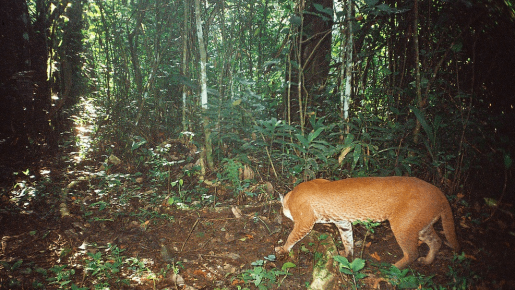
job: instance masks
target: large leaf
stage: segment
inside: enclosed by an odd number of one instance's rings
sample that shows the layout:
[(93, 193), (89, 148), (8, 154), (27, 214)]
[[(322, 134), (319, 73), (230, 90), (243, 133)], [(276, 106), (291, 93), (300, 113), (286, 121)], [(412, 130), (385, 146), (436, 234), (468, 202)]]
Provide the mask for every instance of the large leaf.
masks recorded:
[(147, 142), (143, 137), (137, 136), (134, 138), (136, 139), (133, 143), (131, 147), (131, 151), (133, 151), (137, 149), (141, 146), (147, 143)]
[(510, 153), (505, 153), (504, 156), (504, 162), (505, 168), (506, 170), (510, 169), (510, 168), (512, 164), (512, 160), (510, 155), (508, 154)]
[(324, 129), (325, 128), (321, 127), (316, 130), (317, 131), (312, 132), (311, 131), (309, 135), (308, 136), (308, 142), (310, 143), (320, 135), (320, 134)]
[(417, 108), (413, 106), (410, 106), (410, 108), (413, 112), (417, 118), (427, 135), (431, 142), (432, 143), (434, 143), (434, 137), (433, 132), (431, 128), (428, 124), (422, 112)]
[(313, 4), (313, 5), (316, 10), (329, 16), (332, 18), (333, 14), (333, 9), (332, 9), (328, 7), (324, 7), (323, 5), (316, 3)]
[(345, 146), (350, 146), (353, 142), (355, 138), (355, 136), (353, 134), (349, 133), (346, 137), (344, 143)]
[(353, 159), (353, 169), (356, 166), (361, 156), (361, 146), (360, 144), (356, 144), (358, 145), (354, 146)]
[(389, 13), (394, 11), (394, 9), (393, 9), (388, 5), (383, 3), (383, 4), (378, 5), (377, 8), (382, 11), (384, 12), (388, 12)]
[(351, 269), (355, 272), (357, 272), (364, 268), (365, 264), (365, 260), (357, 258), (358, 259), (353, 260), (350, 264)]
[(377, 3), (380, 1), (378, 0), (365, 0), (365, 3), (370, 7), (377, 5)]
[(294, 15), (292, 16), (291, 16), (290, 20), (291, 24), (292, 24), (299, 27), (302, 25), (302, 19), (298, 16)]
[(296, 137), (303, 147), (307, 148), (308, 147), (310, 142), (302, 135), (300, 134), (295, 134)]

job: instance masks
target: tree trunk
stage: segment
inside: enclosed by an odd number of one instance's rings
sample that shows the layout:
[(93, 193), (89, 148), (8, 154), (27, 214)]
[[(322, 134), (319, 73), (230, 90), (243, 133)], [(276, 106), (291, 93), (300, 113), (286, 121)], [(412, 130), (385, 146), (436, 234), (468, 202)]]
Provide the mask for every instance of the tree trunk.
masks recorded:
[(349, 106), (351, 98), (352, 88), (352, 82), (353, 60), (353, 13), (353, 0), (347, 0), (347, 34), (346, 56), (345, 69), (346, 80), (345, 83), (345, 92), (343, 100), (343, 120), (348, 122), (349, 114)]
[[(188, 74), (188, 42), (189, 26), (190, 4), (190, 0), (184, 0), (184, 8), (183, 31), (183, 46), (182, 65), (181, 70), (182, 76), (186, 78)], [(189, 89), (185, 83), (182, 87), (182, 101), (183, 105), (182, 112), (182, 120), (183, 132), (188, 131), (187, 118), (187, 97)]]
[[(3, 56), (0, 62), (0, 113), (0, 137), (3, 141), (0, 145), (0, 154), (4, 154), (2, 160), (10, 160), (0, 165), (15, 170), (12, 166), (28, 166), (19, 162), (24, 160), (33, 163), (47, 146), (42, 145), (52, 145), (51, 149), (56, 149), (57, 145), (56, 138), (47, 119), (47, 112), (51, 104), (46, 67), (48, 59), (47, 33), (48, 29), (45, 6), (42, 1), (37, 1), (35, 12), (34, 30), (25, 0), (13, 0), (4, 2), (0, 11), (1, 26), (0, 41), (0, 50)], [(17, 160), (13, 164), (10, 159)]]
[(49, 5), (48, 1), (40, 0), (36, 0), (35, 20), (33, 25), (34, 29), (34, 36), (31, 42), (31, 64), (34, 71), (34, 81), (36, 85), (35, 98), (36, 115), (36, 122), (40, 127), (39, 131), (47, 132), (47, 140), (52, 150), (57, 150), (57, 139), (60, 135), (56, 132), (52, 132), (48, 119), (47, 112), (50, 110), (52, 101), (51, 98), (50, 87), (48, 83), (47, 66), (49, 54), (48, 39), (48, 34), (49, 22), (47, 17), (47, 13)]
[(209, 126), (210, 121), (205, 113), (208, 108), (207, 83), (207, 74), (206, 70), (207, 60), (207, 54), (205, 45), (204, 41), (202, 25), (201, 17), (200, 0), (195, 0), (195, 12), (196, 20), (197, 36), (199, 45), (200, 61), (200, 75), (201, 89), (200, 93), (201, 97), (201, 102), (203, 114), (203, 123), (205, 139), (205, 148), (206, 160), (209, 168), (213, 170), (214, 166), (212, 152), (212, 143), (210, 135), (211, 133)]
[(146, 7), (148, 3), (147, 0), (142, 0), (139, 4), (137, 9), (138, 15), (135, 26), (132, 32), (128, 36), (129, 48), (134, 71), (134, 79), (136, 84), (138, 96), (141, 97), (141, 100), (137, 116), (135, 122), (136, 126), (138, 125), (139, 121), (142, 116), (147, 92), (144, 93), (143, 82), (143, 77), (141, 72), (141, 68), (138, 55), (138, 37), (141, 24), (145, 15)]
[(332, 16), (320, 10), (327, 8), (332, 10), (333, 6), (333, 0), (306, 0), (300, 2), (297, 7), (299, 21), (292, 21), (292, 26), (298, 25), (296, 35), (293, 39), (290, 50), (290, 57), (291, 73), (287, 73), (286, 80), (289, 84), (285, 98), (285, 106), (284, 110), (285, 114), (289, 111), (299, 113), (287, 114), (291, 117), (291, 121), (303, 123), (308, 109), (319, 104), (319, 100), (313, 99), (312, 95), (316, 95), (324, 91), (329, 72), (332, 35), (331, 36), (333, 22)]
[(133, 67), (134, 71), (134, 79), (137, 89), (139, 95), (143, 94), (143, 79), (141, 71), (141, 68), (138, 55), (138, 37), (140, 29), (143, 19), (145, 15), (145, 9), (147, 5), (146, 1), (141, 1), (137, 7), (137, 18), (136, 23), (131, 33), (129, 33), (128, 38), (130, 53)]
[(2, 33), (0, 33), (0, 50), (3, 56), (0, 62), (0, 99), (2, 104), (0, 114), (0, 139), (5, 139), (9, 140), (11, 136), (14, 143), (17, 138), (21, 142), (20, 149), (29, 143), (31, 127), (29, 127), (34, 125), (32, 121), (33, 95), (33, 74), (31, 62), (31, 49), (30, 42), (32, 34), (29, 18), (27, 5), (24, 0), (11, 0), (2, 4), (2, 9), (0, 9), (0, 16), (2, 28)]
[[(414, 0), (414, 7), (413, 11), (414, 15), (413, 34), (415, 50), (415, 63), (416, 85), (416, 104), (421, 113), (423, 113), (423, 104), (421, 90), (421, 86), (420, 63), (419, 47), (418, 30), (418, 0)], [(418, 118), (416, 118), (416, 124), (413, 133), (413, 140), (415, 144), (418, 143), (421, 126), (421, 124)]]

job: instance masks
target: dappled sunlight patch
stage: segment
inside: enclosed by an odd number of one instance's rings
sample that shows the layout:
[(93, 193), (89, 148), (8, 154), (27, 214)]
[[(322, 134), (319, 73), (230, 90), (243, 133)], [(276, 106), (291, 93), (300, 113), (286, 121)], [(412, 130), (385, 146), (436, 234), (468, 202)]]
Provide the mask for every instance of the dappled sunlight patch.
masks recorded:
[(38, 190), (37, 182), (35, 182), (35, 176), (30, 174), (28, 170), (20, 175), (20, 179), (13, 187), (10, 192), (9, 198), (9, 202), (24, 209), (31, 209), (33, 200), (43, 195), (47, 195)]
[(92, 149), (92, 145), (93, 141), (92, 136), (97, 129), (97, 123), (99, 116), (99, 108), (94, 104), (94, 100), (91, 98), (82, 97), (76, 107), (76, 114), (71, 116), (70, 118), (73, 122), (73, 133), (75, 137), (75, 146), (79, 151), (70, 153), (73, 161), (77, 164), (82, 162), (86, 157), (86, 156)]

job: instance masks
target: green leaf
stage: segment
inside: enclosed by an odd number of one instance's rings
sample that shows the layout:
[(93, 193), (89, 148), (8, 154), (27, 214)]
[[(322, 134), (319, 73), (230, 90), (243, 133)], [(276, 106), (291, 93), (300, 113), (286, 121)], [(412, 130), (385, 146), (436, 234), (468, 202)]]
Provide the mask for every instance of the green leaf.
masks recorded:
[(321, 143), (314, 143), (309, 146), (312, 148), (314, 148), (319, 150), (323, 152), (324, 151), (326, 150), (328, 145)]
[(350, 268), (355, 272), (357, 272), (364, 268), (365, 264), (365, 260), (358, 258), (357, 258), (350, 264)]
[(455, 44), (452, 47), (452, 51), (455, 52), (459, 52), (461, 51), (463, 47), (463, 43), (459, 42)]
[(381, 4), (377, 6), (378, 9), (384, 12), (392, 12), (392, 10), (389, 5), (385, 4)]
[(365, 0), (366, 5), (370, 7), (377, 5), (377, 3), (380, 1), (378, 0)]
[(504, 162), (505, 168), (506, 170), (510, 169), (510, 168), (512, 164), (512, 160), (509, 154), (510, 153), (505, 153), (504, 156)]
[(358, 162), (361, 156), (361, 145), (359, 144), (357, 144), (354, 148), (353, 156), (354, 166), (357, 165)]
[(339, 263), (344, 265), (348, 265), (350, 264), (347, 258), (342, 256), (337, 255), (332, 258)]
[(274, 261), (276, 260), (276, 256), (273, 254), (271, 254), (263, 258), (266, 260), (270, 261)]
[(300, 134), (295, 134), (296, 137), (301, 144), (302, 146), (307, 148), (308, 147), (310, 142), (303, 136)]
[(241, 104), (242, 100), (240, 99), (236, 100), (232, 103), (232, 106), (236, 107), (234, 106), (239, 106)]
[(168, 199), (168, 205), (172, 205), (176, 203), (176, 202), (180, 202), (180, 199), (177, 198), (173, 196), (169, 198)]
[(318, 11), (322, 12), (324, 10), (324, 6), (320, 4), (316, 3), (313, 3), (314, 8)]
[(322, 235), (318, 236), (318, 240), (321, 241), (325, 240), (330, 236), (327, 234), (320, 234)]
[(498, 205), (498, 201), (496, 199), (492, 198), (484, 198), (486, 204), (491, 207), (496, 207)]
[[(260, 266), (264, 265), (264, 260), (258, 260), (253, 262), (252, 261), (251, 265), (256, 266)], [(254, 268), (255, 272), (256, 270), (256, 268), (258, 267)]]
[(0, 261), (0, 263), (5, 269), (10, 270), (11, 268), (10, 264), (8, 262), (4, 261)]
[(434, 137), (433, 132), (431, 128), (428, 124), (422, 112), (417, 108), (413, 106), (410, 106), (410, 108), (413, 112), (417, 118), (427, 135), (431, 142), (432, 144), (434, 141)]
[(266, 67), (275, 65), (280, 64), (280, 61), (278, 60), (271, 60), (269, 61), (265, 61), (264, 65), (262, 66)]
[(324, 7), (323, 5), (317, 3), (313, 3), (314, 8), (318, 11), (332, 17), (333, 15), (333, 11), (332, 9), (328, 7)]
[(141, 137), (139, 137), (137, 141), (134, 141), (131, 147), (131, 151), (133, 151), (137, 149), (141, 146), (147, 143), (147, 141)]
[(302, 23), (302, 19), (298, 16), (295, 15), (290, 18), (290, 23), (293, 25), (300, 27)]
[(321, 132), (326, 128), (322, 127), (320, 128), (319, 128), (315, 131), (314, 132), (310, 132), (310, 134), (308, 136), (308, 143), (310, 143), (319, 136)]
[(344, 142), (345, 147), (349, 147), (349, 145), (353, 142), (355, 138), (354, 135), (349, 133), (348, 135), (347, 133), (347, 135)]
[(284, 263), (281, 269), (284, 271), (288, 270), (287, 269), (296, 267), (296, 264), (295, 264), (291, 262), (288, 262)]

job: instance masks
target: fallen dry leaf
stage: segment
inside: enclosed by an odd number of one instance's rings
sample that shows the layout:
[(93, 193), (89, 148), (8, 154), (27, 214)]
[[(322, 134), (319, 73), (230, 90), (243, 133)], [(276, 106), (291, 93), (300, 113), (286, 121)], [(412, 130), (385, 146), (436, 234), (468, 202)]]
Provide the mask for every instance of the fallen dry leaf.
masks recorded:
[(269, 182), (266, 182), (265, 185), (265, 189), (268, 194), (273, 194), (274, 190), (274, 189), (273, 185)]
[(381, 259), (379, 255), (378, 256), (377, 252), (373, 252), (375, 253), (371, 254), (371, 257), (375, 259), (377, 261), (381, 261)]
[(231, 286), (242, 285), (244, 284), (244, 281), (238, 279), (234, 279), (231, 284), (233, 285)]
[(467, 222), (466, 218), (462, 218), (459, 223), (460, 227), (467, 229), (470, 228), (467, 224)]
[(352, 147), (349, 146), (342, 150), (342, 151), (338, 158), (338, 163), (341, 164), (345, 158), (348, 153), (352, 150)]
[(223, 255), (233, 260), (236, 260), (240, 258), (241, 256), (239, 254), (233, 253), (228, 253), (225, 255)]
[(196, 270), (195, 270), (193, 274), (197, 276), (203, 276), (205, 278), (207, 276), (205, 272), (199, 269), (198, 269)]
[(232, 206), (231, 209), (232, 212), (234, 216), (238, 219), (242, 217), (242, 213), (240, 209), (236, 207)]
[(228, 232), (226, 232), (225, 237), (225, 239), (229, 242), (233, 241), (234, 239), (235, 241), (235, 238), (233, 234)]

